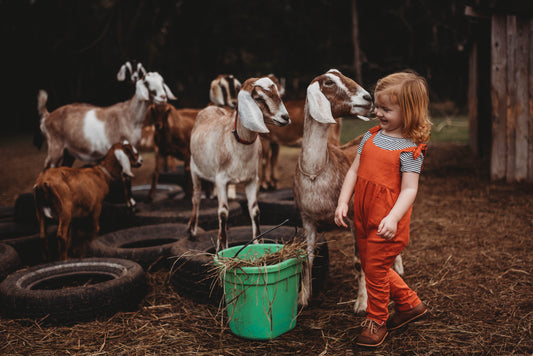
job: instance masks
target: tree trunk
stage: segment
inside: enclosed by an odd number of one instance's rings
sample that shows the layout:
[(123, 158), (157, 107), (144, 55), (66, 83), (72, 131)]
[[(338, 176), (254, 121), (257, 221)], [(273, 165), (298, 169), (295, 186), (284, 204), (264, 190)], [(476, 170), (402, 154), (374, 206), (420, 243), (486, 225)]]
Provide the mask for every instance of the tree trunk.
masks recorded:
[(359, 43), (358, 13), (357, 10), (356, 0), (351, 0), (352, 34), (352, 39), (354, 52), (353, 65), (355, 71), (356, 81), (360, 84), (362, 84), (362, 68), (361, 53)]

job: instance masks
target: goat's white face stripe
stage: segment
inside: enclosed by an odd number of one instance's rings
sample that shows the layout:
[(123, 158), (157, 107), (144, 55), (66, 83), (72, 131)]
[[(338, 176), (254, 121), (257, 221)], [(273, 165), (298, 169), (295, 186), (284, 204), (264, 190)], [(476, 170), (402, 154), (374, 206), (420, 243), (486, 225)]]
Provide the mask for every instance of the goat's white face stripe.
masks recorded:
[(86, 114), (83, 120), (83, 134), (91, 144), (90, 148), (92, 152), (97, 152), (103, 156), (107, 151), (111, 145), (107, 138), (105, 122), (98, 119), (96, 115), (94, 110), (89, 110)]
[(274, 86), (275, 89), (276, 87), (271, 79), (264, 77), (255, 81), (254, 85), (260, 86), (264, 89), (266, 90), (270, 90), (270, 86)]
[(356, 93), (351, 95), (349, 90), (344, 84), (340, 78), (340, 77), (332, 73), (341, 73), (337, 70), (334, 69), (327, 72), (326, 76), (335, 82), (339, 88), (345, 92), (346, 94), (350, 96), (351, 105), (356, 106), (364, 105), (368, 105), (368, 101), (363, 96), (368, 95), (370, 94), (360, 86), (357, 89)]
[(114, 152), (115, 156), (122, 167), (123, 169), (123, 173), (131, 177), (133, 177), (133, 172), (132, 174), (130, 160), (123, 150), (121, 149), (116, 149)]

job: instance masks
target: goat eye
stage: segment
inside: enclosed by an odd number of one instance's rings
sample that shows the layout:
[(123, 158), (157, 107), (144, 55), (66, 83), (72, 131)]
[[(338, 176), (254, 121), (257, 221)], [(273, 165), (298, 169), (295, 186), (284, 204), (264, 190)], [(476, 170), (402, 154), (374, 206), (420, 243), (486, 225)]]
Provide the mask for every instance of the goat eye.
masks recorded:
[(335, 84), (332, 80), (328, 80), (324, 82), (324, 86), (329, 87), (333, 86)]

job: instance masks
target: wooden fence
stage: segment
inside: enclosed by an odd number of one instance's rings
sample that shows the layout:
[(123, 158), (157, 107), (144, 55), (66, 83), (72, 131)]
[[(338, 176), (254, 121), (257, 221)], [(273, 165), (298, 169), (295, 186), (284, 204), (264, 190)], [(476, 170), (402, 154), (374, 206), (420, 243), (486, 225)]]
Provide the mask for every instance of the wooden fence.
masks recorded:
[(533, 182), (533, 18), (517, 15), (492, 14), (491, 19), (491, 85), (490, 96), (492, 108), (491, 120), (492, 126), (491, 163), (490, 172), (492, 180), (505, 180), (509, 182)]

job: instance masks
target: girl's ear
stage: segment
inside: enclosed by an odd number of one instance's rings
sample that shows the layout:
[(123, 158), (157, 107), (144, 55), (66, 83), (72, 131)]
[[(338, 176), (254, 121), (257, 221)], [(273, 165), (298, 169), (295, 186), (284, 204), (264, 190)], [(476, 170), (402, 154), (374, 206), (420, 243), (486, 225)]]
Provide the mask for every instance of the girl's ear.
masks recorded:
[(130, 160), (126, 154), (122, 149), (116, 149), (114, 153), (119, 163), (122, 167), (123, 170), (122, 173), (130, 177), (134, 177), (134, 176), (131, 170), (131, 165)]
[(240, 90), (238, 96), (238, 113), (242, 123), (244, 127), (252, 131), (260, 133), (268, 133), (269, 131), (264, 122), (263, 115), (261, 111), (249, 92), (245, 90)]
[(312, 117), (317, 121), (321, 123), (328, 124), (337, 124), (333, 117), (331, 109), (331, 105), (329, 101), (320, 89), (319, 83), (316, 81), (307, 87), (307, 100), (309, 112)]

